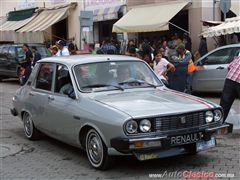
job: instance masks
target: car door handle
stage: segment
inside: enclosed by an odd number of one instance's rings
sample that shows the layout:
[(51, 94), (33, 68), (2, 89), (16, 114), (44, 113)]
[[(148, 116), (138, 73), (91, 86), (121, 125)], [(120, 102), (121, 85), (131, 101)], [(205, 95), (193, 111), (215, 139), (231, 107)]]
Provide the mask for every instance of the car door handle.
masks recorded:
[(52, 101), (54, 100), (54, 97), (50, 95), (49, 97), (48, 95), (48, 99)]
[(215, 68), (221, 70), (225, 68), (221, 66), (218, 66), (220, 67)]

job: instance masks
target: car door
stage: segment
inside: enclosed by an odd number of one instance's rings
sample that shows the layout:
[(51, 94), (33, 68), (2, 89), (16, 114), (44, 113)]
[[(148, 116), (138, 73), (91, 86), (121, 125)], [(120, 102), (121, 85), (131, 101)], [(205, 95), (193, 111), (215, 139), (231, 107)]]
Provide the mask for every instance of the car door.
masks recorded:
[(199, 70), (195, 72), (193, 82), (193, 90), (196, 91), (206, 91), (213, 92), (218, 91), (218, 92), (222, 91), (225, 79), (226, 76), (228, 71), (227, 66), (228, 68), (228, 62), (233, 59), (233, 53), (232, 55), (233, 48), (229, 47), (230, 48), (219, 49), (209, 54), (202, 59), (197, 63), (198, 67)]
[(55, 78), (54, 93), (51, 97), (49, 101), (47, 106), (48, 108), (47, 112), (47, 116), (49, 117), (48, 125), (46, 125), (50, 128), (49, 130), (54, 134), (55, 138), (59, 139), (66, 142), (74, 144), (73, 142), (76, 142), (78, 136), (79, 130), (80, 118), (76, 117), (74, 114), (79, 111), (78, 106), (77, 100), (69, 97), (67, 94), (68, 92), (73, 91), (72, 81), (70, 75), (69, 68), (68, 70), (67, 66), (61, 64), (57, 64), (56, 69), (56, 74)]
[(7, 76), (8, 74), (7, 68), (9, 63), (7, 55), (8, 53), (9, 46), (2, 46), (0, 54), (0, 75)]
[(53, 83), (53, 77), (54, 73), (55, 63), (41, 63), (36, 67), (34, 68), (34, 72), (35, 71), (37, 67), (39, 69), (36, 77), (32, 87), (28, 94), (29, 94), (28, 105), (31, 110), (32, 117), (34, 121), (36, 127), (44, 132), (49, 133), (51, 128), (49, 127), (48, 126), (50, 117), (48, 117), (48, 102), (50, 101), (52, 93)]

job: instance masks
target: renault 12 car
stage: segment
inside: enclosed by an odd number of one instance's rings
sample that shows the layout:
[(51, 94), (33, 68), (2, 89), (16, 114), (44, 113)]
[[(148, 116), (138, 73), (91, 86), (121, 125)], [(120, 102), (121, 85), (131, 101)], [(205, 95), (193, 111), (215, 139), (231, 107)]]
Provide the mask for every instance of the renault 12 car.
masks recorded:
[(52, 57), (41, 60), (37, 63), (27, 83), (17, 91), (13, 98), (13, 107), (11, 111), (12, 114), (21, 118), (23, 122), (23, 127), (26, 137), (31, 140), (35, 140), (40, 138), (42, 133), (71, 145), (82, 148), (86, 151), (89, 161), (94, 168), (99, 169), (106, 169), (113, 161), (113, 157), (117, 155), (133, 155), (139, 160), (145, 160), (172, 156), (189, 153), (194, 154), (199, 151), (214, 147), (216, 143), (213, 134), (220, 130), (222, 131), (227, 129), (228, 125), (222, 123), (223, 119), (223, 115), (222, 108), (218, 105), (200, 98), (189, 95), (168, 89), (158, 78), (147, 64), (139, 59), (133, 57), (112, 55), (75, 55), (77, 56), (59, 57)]

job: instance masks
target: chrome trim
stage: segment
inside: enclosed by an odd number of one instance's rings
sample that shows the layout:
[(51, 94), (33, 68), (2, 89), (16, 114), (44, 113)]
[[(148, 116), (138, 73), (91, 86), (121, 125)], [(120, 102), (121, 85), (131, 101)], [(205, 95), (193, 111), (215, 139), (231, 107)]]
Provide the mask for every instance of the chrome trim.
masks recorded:
[(215, 131), (222, 128), (230, 127), (229, 126), (231, 125), (227, 124), (223, 124), (223, 125), (216, 127), (212, 128), (208, 128), (204, 130), (207, 132)]
[(129, 139), (129, 142), (142, 141), (151, 141), (165, 139), (168, 137), (166, 136), (162, 136), (158, 137), (154, 137), (150, 138), (152, 137), (141, 138)]

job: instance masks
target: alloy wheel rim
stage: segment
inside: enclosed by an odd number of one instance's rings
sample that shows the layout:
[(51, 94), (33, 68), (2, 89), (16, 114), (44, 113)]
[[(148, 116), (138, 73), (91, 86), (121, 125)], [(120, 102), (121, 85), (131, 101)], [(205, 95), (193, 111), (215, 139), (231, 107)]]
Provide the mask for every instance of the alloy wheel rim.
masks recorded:
[(31, 119), (29, 115), (26, 115), (24, 121), (24, 129), (27, 136), (28, 137), (30, 137), (32, 133), (32, 123)]
[(92, 163), (96, 165), (100, 164), (102, 160), (103, 156), (103, 146), (101, 140), (98, 135), (94, 134), (96, 133), (91, 133), (89, 136), (87, 145), (88, 147), (88, 153)]

